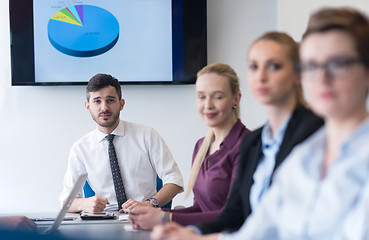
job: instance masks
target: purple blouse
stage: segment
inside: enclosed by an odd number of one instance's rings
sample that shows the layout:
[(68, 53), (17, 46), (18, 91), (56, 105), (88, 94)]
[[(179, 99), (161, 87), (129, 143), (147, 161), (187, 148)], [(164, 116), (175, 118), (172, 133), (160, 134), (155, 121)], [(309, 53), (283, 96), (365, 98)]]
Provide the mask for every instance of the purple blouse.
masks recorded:
[[(201, 222), (205, 222), (213, 220), (220, 214), (230, 193), (233, 182), (236, 178), (239, 159), (239, 151), (240, 145), (244, 137), (250, 130), (245, 127), (239, 119), (221, 144), (219, 150), (210, 155), (205, 158), (198, 175), (193, 189), (194, 195), (194, 202), (193, 206), (187, 208), (172, 210), (172, 221), (176, 222), (182, 225), (196, 224)], [(196, 144), (194, 149), (192, 163), (204, 139), (202, 137)], [(206, 169), (207, 164), (208, 164), (208, 168)]]

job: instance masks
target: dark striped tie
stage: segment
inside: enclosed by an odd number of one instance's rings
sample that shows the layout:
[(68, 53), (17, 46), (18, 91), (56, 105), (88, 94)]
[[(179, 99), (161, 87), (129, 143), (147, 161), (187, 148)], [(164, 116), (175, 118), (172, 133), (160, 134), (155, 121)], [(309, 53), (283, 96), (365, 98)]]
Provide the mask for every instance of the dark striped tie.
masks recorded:
[(122, 204), (127, 201), (127, 199), (124, 188), (120, 170), (117, 158), (115, 149), (113, 144), (113, 140), (115, 136), (116, 135), (109, 135), (105, 136), (108, 141), (108, 149), (109, 157), (112, 173), (114, 184), (118, 205), (118, 209), (122, 209)]

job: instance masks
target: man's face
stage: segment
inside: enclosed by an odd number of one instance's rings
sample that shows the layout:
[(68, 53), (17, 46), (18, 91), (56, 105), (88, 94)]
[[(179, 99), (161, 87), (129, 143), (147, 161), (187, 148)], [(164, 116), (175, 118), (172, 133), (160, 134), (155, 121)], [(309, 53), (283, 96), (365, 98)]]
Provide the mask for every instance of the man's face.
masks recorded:
[(106, 87), (94, 92), (90, 92), (90, 100), (85, 102), (85, 106), (90, 113), (93, 119), (98, 125), (99, 130), (108, 134), (110, 134), (116, 127), (119, 123), (119, 116), (120, 112), (123, 108), (125, 103), (123, 99), (119, 99), (115, 88), (111, 86)]

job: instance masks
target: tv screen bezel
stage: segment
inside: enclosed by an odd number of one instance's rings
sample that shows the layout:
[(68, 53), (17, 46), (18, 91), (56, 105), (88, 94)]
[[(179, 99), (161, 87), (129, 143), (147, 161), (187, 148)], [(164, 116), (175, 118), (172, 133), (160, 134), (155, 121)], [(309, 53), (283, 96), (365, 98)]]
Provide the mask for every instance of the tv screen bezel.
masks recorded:
[[(172, 71), (172, 81), (122, 81), (118, 79), (122, 85), (151, 85), (192, 84), (196, 82), (196, 74), (201, 68), (207, 64), (207, 37), (206, 33), (207, 29), (206, 16), (206, 0), (172, 0), (172, 62), (173, 66)], [(11, 65), (11, 82), (12, 86), (44, 86), (67, 85), (86, 85), (89, 80), (73, 82), (63, 81), (37, 82), (35, 78), (34, 38), (33, 13), (33, 0), (9, 0), (10, 21)]]

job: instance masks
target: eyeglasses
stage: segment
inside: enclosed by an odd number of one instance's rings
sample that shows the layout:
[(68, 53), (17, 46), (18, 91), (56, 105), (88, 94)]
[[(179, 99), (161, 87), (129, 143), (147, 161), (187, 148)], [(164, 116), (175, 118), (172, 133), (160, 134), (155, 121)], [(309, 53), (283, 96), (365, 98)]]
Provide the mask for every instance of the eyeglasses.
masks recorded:
[(315, 77), (319, 69), (324, 69), (325, 73), (330, 77), (336, 78), (337, 77), (343, 77), (347, 76), (352, 68), (353, 65), (358, 64), (363, 64), (363, 62), (360, 58), (348, 57), (337, 57), (335, 58), (330, 59), (326, 62), (321, 64), (315, 62), (311, 62), (301, 63), (300, 68), (301, 66), (302, 77), (310, 79)]

